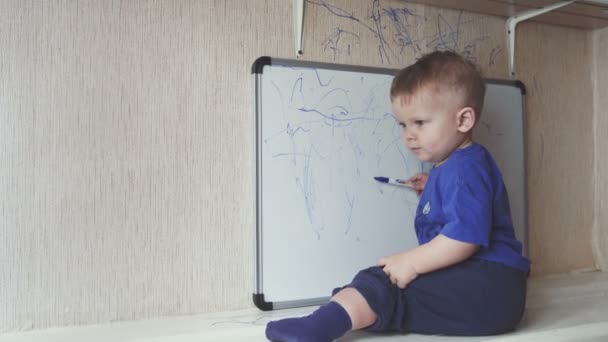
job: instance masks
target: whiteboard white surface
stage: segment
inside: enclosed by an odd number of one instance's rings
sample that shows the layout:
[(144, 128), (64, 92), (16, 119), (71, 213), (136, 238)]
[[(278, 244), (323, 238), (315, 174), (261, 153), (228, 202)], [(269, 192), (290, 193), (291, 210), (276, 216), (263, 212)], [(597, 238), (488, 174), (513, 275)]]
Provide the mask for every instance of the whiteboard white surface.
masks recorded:
[[(358, 67), (276, 59), (266, 59), (254, 66), (256, 85), (256, 166), (257, 202), (256, 291), (253, 301), (263, 310), (316, 304), (326, 301), (333, 288), (347, 284), (359, 270), (374, 265), (377, 258), (418, 246), (413, 224), (418, 198), (411, 189), (376, 183), (374, 176), (405, 178), (430, 169), (404, 148), (401, 131), (392, 114), (389, 93), (391, 81), (397, 70)], [(511, 108), (511, 97), (503, 98), (504, 93), (521, 98), (521, 92), (512, 85), (501, 85), (495, 89), (489, 84), (488, 95), (501, 101), (485, 100), (492, 113), (483, 116), (478, 137), (492, 153), (502, 153), (505, 158), (496, 158), (500, 166), (507, 165), (513, 179), (516, 196), (523, 194), (523, 179), (518, 166), (511, 166), (513, 161), (523, 164), (523, 160), (512, 156), (521, 152), (510, 140), (523, 140), (521, 122), (522, 106)], [(509, 119), (506, 114), (519, 117), (519, 121)]]
[(522, 242), (524, 249), (524, 255), (528, 256), (527, 245), (527, 207), (525, 153), (525, 88), (521, 82), (515, 81), (487, 80), (486, 94), (480, 120), (474, 130), (474, 140), (486, 147), (494, 158), (503, 176), (504, 182), (508, 192), (513, 224), (517, 238)]

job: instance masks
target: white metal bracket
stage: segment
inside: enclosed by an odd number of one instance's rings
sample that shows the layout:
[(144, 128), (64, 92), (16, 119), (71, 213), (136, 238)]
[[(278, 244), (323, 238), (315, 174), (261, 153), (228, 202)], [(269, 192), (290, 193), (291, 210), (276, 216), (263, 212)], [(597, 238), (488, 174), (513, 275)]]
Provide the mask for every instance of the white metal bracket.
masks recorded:
[(515, 15), (508, 18), (506, 23), (508, 47), (509, 67), (509, 71), (511, 76), (515, 75), (514, 67), (515, 45), (516, 29), (516, 25), (521, 22), (545, 13), (562, 7), (571, 4), (577, 0), (571, 0), (569, 1), (561, 1), (555, 4), (544, 7), (523, 12)]
[(293, 30), (295, 37), (295, 48), (296, 56), (303, 56), (302, 39), (303, 29), (304, 7), (304, 0), (293, 0), (293, 16), (294, 30)]

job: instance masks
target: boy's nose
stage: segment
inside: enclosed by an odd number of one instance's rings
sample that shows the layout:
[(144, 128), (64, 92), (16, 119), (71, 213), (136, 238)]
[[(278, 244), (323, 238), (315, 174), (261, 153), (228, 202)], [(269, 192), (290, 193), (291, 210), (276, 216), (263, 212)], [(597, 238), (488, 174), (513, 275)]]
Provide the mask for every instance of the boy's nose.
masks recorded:
[(411, 141), (415, 140), (415, 138), (414, 134), (411, 133), (411, 131), (407, 131), (407, 129), (404, 133), (404, 137), (406, 141)]

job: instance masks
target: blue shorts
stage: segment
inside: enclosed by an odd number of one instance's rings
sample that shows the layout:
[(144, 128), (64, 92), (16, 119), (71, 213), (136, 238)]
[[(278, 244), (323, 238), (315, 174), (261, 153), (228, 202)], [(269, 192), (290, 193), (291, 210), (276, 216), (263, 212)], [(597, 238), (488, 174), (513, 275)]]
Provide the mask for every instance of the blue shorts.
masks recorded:
[[(403, 290), (392, 284), (380, 267), (373, 267), (360, 271), (349, 285), (345, 286), (354, 288), (361, 293), (377, 316), (377, 321), (365, 330), (377, 332), (406, 332), (441, 335), (478, 336), (499, 334), (513, 330), (522, 318), (525, 306), (527, 274), (522, 271), (502, 264), (479, 259), (472, 258), (463, 262), (431, 273), (420, 275)], [(334, 294), (338, 292), (342, 288), (334, 289)]]

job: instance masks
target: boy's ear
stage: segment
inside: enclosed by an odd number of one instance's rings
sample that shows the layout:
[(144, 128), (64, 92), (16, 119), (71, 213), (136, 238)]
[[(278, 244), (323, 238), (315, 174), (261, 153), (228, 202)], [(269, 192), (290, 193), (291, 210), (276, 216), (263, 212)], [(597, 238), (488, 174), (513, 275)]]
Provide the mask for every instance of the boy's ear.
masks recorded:
[(457, 119), (457, 125), (458, 131), (462, 133), (466, 133), (470, 132), (475, 125), (476, 121), (476, 114), (472, 107), (464, 107), (458, 112), (456, 117)]

